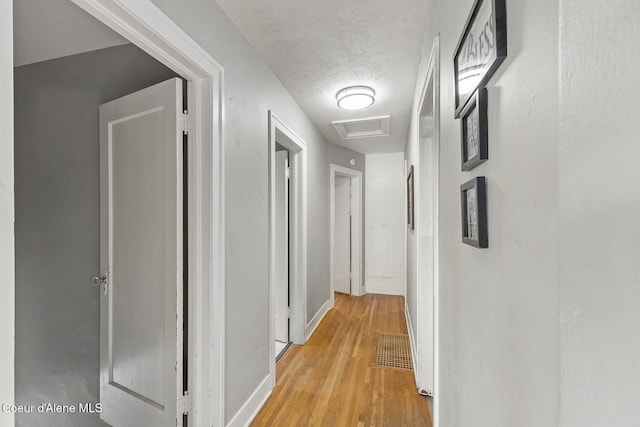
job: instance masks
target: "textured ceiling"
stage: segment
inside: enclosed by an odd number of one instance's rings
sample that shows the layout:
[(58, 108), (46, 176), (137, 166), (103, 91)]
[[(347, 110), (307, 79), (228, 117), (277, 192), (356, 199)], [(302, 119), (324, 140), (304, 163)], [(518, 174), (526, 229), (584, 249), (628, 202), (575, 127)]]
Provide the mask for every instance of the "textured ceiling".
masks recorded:
[[(403, 150), (407, 134), (420, 54), (425, 30), (428, 0), (306, 0), (302, 1), (282, 0), (215, 0), (253, 46), (328, 140), (362, 153), (398, 152)], [(390, 136), (342, 141), (330, 121), (386, 115), (392, 115)], [(376, 90), (376, 103), (368, 109), (348, 113), (336, 106), (335, 94), (340, 88), (353, 85), (368, 85)]]
[(117, 34), (68, 0), (14, 0), (14, 65), (18, 66), (85, 52), (128, 43), (128, 41)]

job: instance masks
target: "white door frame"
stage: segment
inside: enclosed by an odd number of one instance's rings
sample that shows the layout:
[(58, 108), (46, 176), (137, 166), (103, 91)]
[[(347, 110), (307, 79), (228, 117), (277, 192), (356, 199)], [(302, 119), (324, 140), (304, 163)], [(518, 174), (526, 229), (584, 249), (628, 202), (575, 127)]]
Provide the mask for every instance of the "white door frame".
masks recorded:
[(307, 270), (307, 144), (276, 116), (269, 109), (268, 114), (269, 138), (268, 142), (269, 162), (269, 343), (270, 373), (272, 388), (275, 384), (275, 322), (276, 242), (275, 238), (276, 228), (275, 173), (275, 155), (276, 141), (289, 150), (289, 166), (291, 171), (289, 207), (290, 211), (289, 224), (289, 258), (290, 280), (289, 284), (291, 309), (290, 326), (290, 341), (296, 344), (304, 344), (306, 340), (306, 316)]
[[(0, 284), (0, 323), (3, 327), (0, 331), (0, 372), (0, 401), (13, 404), (15, 396), (14, 384), (15, 368), (15, 247), (14, 220), (15, 216), (14, 187), (14, 131), (13, 60), (13, 1), (8, 1), (0, 2), (0, 184)], [(9, 412), (0, 414), (0, 425), (9, 426), (14, 426), (14, 414)]]
[(190, 424), (196, 426), (224, 425), (224, 320), (225, 316), (224, 297), (224, 161), (223, 137), (224, 119), (223, 89), (224, 68), (212, 58), (175, 23), (149, 0), (70, 0), (74, 3), (184, 78), (188, 80), (188, 97), (191, 126), (189, 137), (188, 209), (189, 237), (189, 315), (188, 358), (189, 368), (188, 387), (190, 394)]
[(335, 303), (334, 260), (333, 262), (335, 239), (335, 180), (336, 176), (345, 176), (350, 178), (350, 187), (351, 191), (350, 204), (352, 219), (350, 240), (351, 242), (351, 272), (352, 276), (351, 287), (351, 295), (363, 295), (365, 292), (362, 285), (362, 202), (363, 187), (362, 172), (357, 170), (330, 163), (330, 183), (329, 187), (330, 195), (330, 303), (333, 308)]
[[(440, 103), (439, 36), (435, 36), (425, 78), (423, 84), (420, 100), (417, 107), (416, 125), (418, 175), (428, 168), (433, 180), (432, 193), (434, 202), (431, 207), (431, 221), (428, 225), (433, 235), (433, 292), (430, 296), (428, 290), (422, 285), (423, 281), (420, 268), (417, 269), (417, 306), (416, 345), (418, 354), (415, 373), (418, 390), (434, 396), (434, 426), (437, 426), (439, 398), (438, 368), (439, 364), (438, 356), (439, 352), (439, 325), (438, 321), (439, 293), (439, 170), (440, 136)], [(420, 119), (430, 81), (433, 85), (433, 97), (434, 133), (433, 140), (435, 155), (434, 161), (427, 165), (421, 165), (420, 123)], [(433, 345), (434, 359), (434, 366), (423, 366), (420, 355), (427, 351)], [(417, 253), (416, 257), (417, 263), (430, 261), (422, 259), (426, 250), (417, 238)], [(434, 377), (433, 390), (428, 390), (426, 377), (428, 370), (433, 370)], [(433, 338), (423, 326), (427, 320), (427, 316), (431, 316), (433, 324)], [(421, 177), (415, 183), (416, 193), (419, 198), (424, 195), (420, 187)], [(420, 209), (421, 203), (415, 203), (415, 215), (417, 219), (421, 217)], [(416, 224), (416, 235), (419, 235), (419, 224)], [(427, 343), (431, 338), (434, 343)]]

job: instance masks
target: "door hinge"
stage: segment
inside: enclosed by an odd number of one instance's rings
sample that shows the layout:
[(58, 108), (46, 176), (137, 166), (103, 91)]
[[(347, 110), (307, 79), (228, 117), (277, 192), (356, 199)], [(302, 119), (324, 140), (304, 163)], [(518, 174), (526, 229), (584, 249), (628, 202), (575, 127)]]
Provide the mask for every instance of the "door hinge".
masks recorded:
[(285, 170), (285, 175), (286, 179), (290, 179), (291, 177), (291, 169), (290, 167), (286, 167)]
[(188, 134), (190, 130), (191, 126), (191, 121), (190, 116), (186, 110), (185, 110), (181, 116), (180, 119), (180, 129), (184, 134)]
[(179, 397), (177, 401), (177, 414), (187, 415), (189, 413), (190, 401), (190, 397), (188, 393), (188, 391), (184, 391), (184, 392), (183, 396)]
[(421, 395), (425, 396), (429, 396), (433, 397), (433, 391), (430, 389), (427, 390), (423, 389), (419, 389), (418, 393)]
[(287, 312), (287, 318), (291, 318), (292, 314), (292, 310), (291, 307), (288, 307)]

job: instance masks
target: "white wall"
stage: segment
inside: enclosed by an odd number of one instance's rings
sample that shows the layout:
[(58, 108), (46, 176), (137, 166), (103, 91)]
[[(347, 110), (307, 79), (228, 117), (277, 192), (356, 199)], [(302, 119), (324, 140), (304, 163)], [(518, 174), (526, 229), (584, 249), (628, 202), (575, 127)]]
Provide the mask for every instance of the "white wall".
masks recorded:
[[(432, 0), (414, 104), (412, 125), (406, 151), (409, 162), (414, 163), (417, 155), (416, 110), (434, 37), (440, 33), (441, 82), (440, 225), (439, 229), (440, 243), (440, 364), (438, 371), (440, 382), (437, 410), (442, 427), (536, 427), (557, 425), (559, 395), (558, 277), (558, 172), (557, 168), (558, 92), (558, 3), (554, 0), (507, 0), (509, 56), (488, 86), (489, 160), (468, 173), (460, 170), (460, 123), (454, 119), (453, 53), (474, 0)], [(459, 185), (476, 176), (487, 176), (489, 248), (481, 250), (461, 243)]]
[(559, 164), (560, 275), (561, 385), (561, 427), (598, 426), (632, 427), (640, 425), (640, 413), (636, 410), (640, 397), (640, 233), (640, 171), (637, 160), (640, 156), (638, 132), (640, 48), (640, 3), (636, 0), (617, 0), (606, 2), (586, 2), (578, 0), (560, 0), (560, 125)]
[(366, 293), (375, 293), (397, 295), (403, 295), (405, 287), (403, 280), (404, 268), (404, 227), (406, 227), (406, 207), (405, 203), (406, 183), (404, 172), (404, 153), (391, 153), (389, 154), (371, 154), (366, 156), (366, 166), (365, 191), (366, 195), (365, 210), (365, 283)]
[(329, 176), (327, 143), (298, 105), (216, 3), (210, 0), (152, 0), (157, 5), (224, 67), (226, 178), (226, 356), (225, 376), (226, 418), (229, 422), (269, 373), (269, 350), (268, 315), (268, 137), (267, 113), (269, 109), (308, 144), (308, 192), (314, 197), (308, 197), (308, 235), (307, 322), (315, 316), (329, 296)]
[[(0, 153), (0, 326), (0, 390), (0, 402), (12, 403), (14, 399), (14, 312), (15, 260), (14, 237), (14, 172), (13, 159), (14, 155), (13, 138), (13, 65), (11, 59), (13, 55), (12, 1), (0, 2), (0, 16), (3, 17), (0, 27), (0, 95)], [(12, 414), (0, 411), (0, 426), (14, 426), (14, 418)]]

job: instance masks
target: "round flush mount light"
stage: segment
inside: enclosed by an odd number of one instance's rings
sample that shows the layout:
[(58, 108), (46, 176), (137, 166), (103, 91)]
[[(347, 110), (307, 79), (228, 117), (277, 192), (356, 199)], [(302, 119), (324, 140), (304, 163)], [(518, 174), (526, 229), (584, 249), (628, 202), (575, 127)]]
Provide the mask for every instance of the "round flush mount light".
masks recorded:
[(372, 88), (365, 86), (351, 86), (353, 87), (348, 87), (341, 90), (336, 94), (337, 105), (344, 110), (357, 110), (366, 108), (372, 105), (375, 100), (375, 92)]

